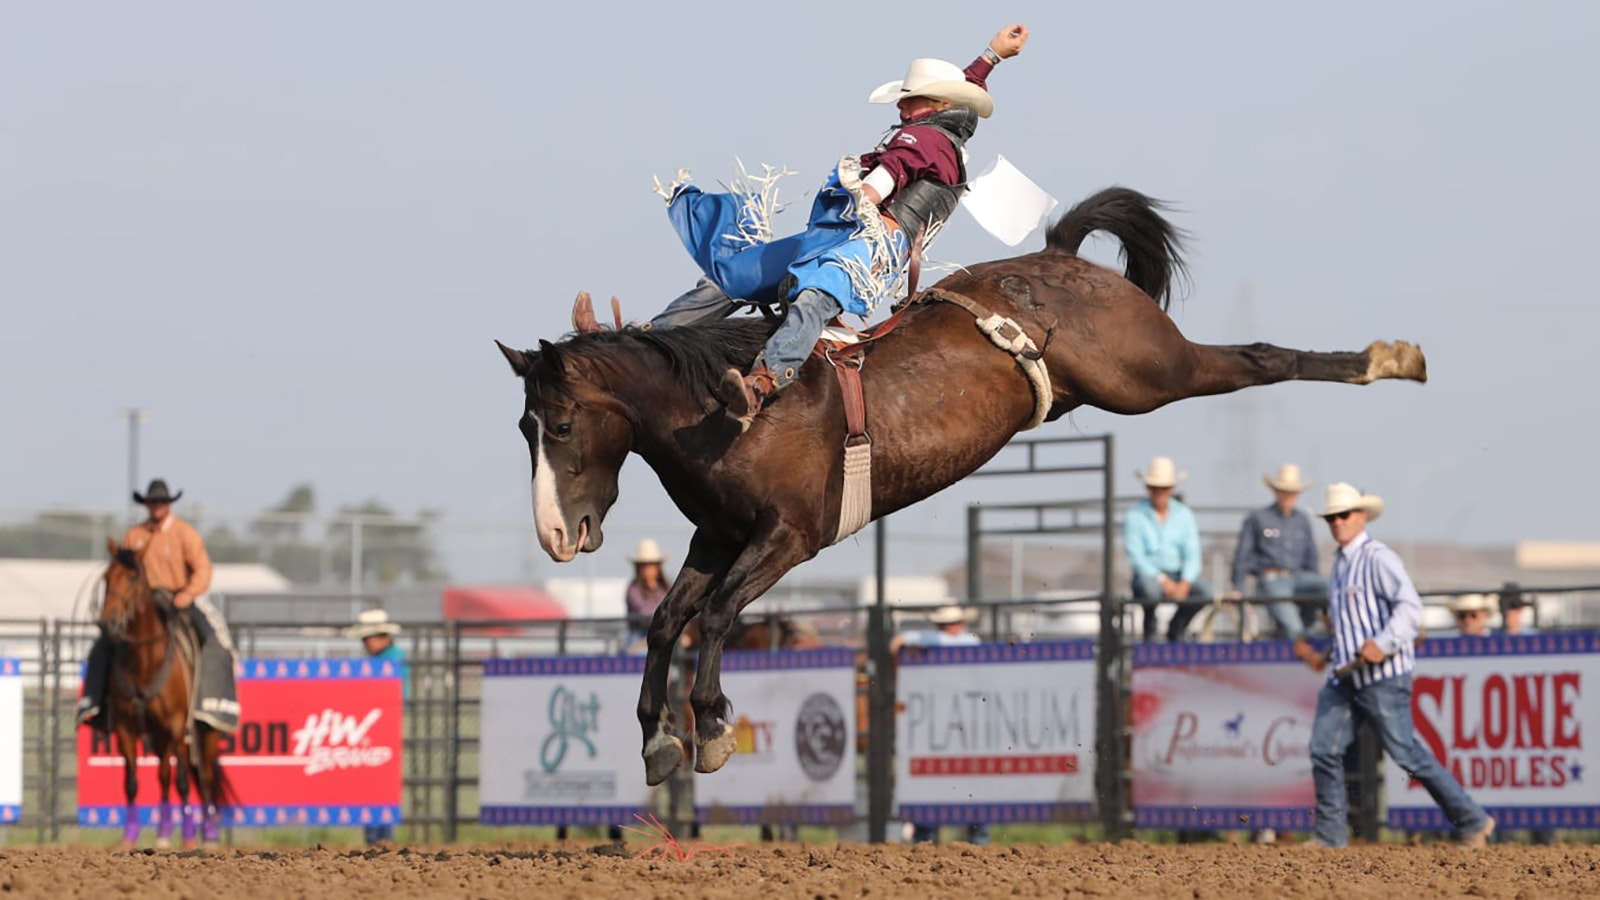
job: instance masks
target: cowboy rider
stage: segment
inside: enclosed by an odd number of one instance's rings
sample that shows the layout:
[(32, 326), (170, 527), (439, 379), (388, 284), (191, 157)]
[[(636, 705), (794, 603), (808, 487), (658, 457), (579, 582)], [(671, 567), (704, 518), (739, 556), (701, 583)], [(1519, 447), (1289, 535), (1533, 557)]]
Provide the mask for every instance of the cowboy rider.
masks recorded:
[[(234, 675), (233, 650), (225, 622), (205, 595), (211, 583), (212, 565), (203, 540), (194, 527), (171, 512), (171, 507), (184, 492), (172, 493), (164, 479), (154, 479), (143, 494), (134, 491), (133, 500), (147, 508), (148, 518), (127, 530), (121, 545), (138, 553), (146, 579), (159, 596), (165, 596), (190, 621), (200, 645), (196, 672), (197, 690), (203, 691), (195, 717), (223, 731), (231, 732), (237, 729), (239, 712)], [(91, 646), (78, 712), (79, 722), (97, 730), (109, 730), (108, 717), (103, 715), (109, 678), (111, 645), (102, 633)]]
[(1018, 55), (1028, 39), (1027, 28), (1019, 24), (1004, 27), (965, 71), (942, 59), (914, 59), (905, 79), (880, 86), (868, 99), (875, 103), (897, 103), (901, 119), (871, 153), (842, 158), (816, 196), (806, 232), (771, 242), (767, 211), (745, 189), (710, 194), (686, 183), (690, 175), (681, 169), (675, 182), (657, 188), (667, 198), (669, 218), (684, 244), (709, 279), (668, 306), (651, 324), (655, 327), (727, 314), (731, 296), (761, 302), (788, 300), (788, 312), (746, 374), (729, 368), (716, 393), (744, 428), (777, 391), (792, 383), (828, 321), (846, 311), (865, 317), (885, 298), (898, 299), (913, 247), (928, 240), (953, 211), (966, 182), (963, 146), (994, 108), (985, 81), (1000, 60)]

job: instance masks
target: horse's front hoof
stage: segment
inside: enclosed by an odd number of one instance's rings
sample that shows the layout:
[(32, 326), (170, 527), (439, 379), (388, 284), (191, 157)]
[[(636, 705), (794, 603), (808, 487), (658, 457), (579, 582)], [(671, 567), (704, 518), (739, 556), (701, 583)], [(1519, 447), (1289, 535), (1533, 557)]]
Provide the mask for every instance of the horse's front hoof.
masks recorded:
[(655, 786), (664, 782), (683, 762), (685, 755), (685, 747), (681, 739), (664, 732), (658, 732), (646, 745), (642, 754), (646, 764), (646, 781), (648, 786)]
[(727, 723), (723, 723), (720, 732), (712, 738), (697, 742), (697, 754), (694, 769), (700, 773), (712, 773), (721, 769), (735, 752), (737, 743), (733, 727)]

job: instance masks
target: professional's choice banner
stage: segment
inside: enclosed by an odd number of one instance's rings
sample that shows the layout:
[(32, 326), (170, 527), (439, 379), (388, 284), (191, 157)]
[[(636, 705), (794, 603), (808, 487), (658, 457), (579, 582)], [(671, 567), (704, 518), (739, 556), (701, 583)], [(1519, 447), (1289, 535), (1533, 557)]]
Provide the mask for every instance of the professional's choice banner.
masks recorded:
[[(238, 801), (225, 811), (225, 821), (238, 826), (359, 825), (399, 822), (402, 796), (402, 681), (398, 666), (389, 660), (245, 660), (238, 684), (242, 727), (233, 735), (224, 737), (222, 765)], [(85, 826), (121, 826), (124, 816), (124, 761), (115, 738), (78, 728), (78, 821)], [(142, 822), (152, 824), (159, 799), (158, 760), (144, 747), (138, 759), (138, 812)]]
[[(1419, 646), (1411, 707), (1417, 736), (1502, 828), (1591, 829), (1600, 825), (1600, 705), (1600, 633), (1571, 633), (1431, 639)], [(1445, 829), (1450, 825), (1425, 790), (1388, 759), (1384, 762), (1388, 825), (1409, 830)]]
[(1081, 820), (1092, 813), (1094, 778), (1094, 642), (1069, 641), (902, 650), (900, 655), (896, 691), (896, 796), (901, 819), (927, 825), (988, 822)]
[(773, 823), (848, 824), (854, 817), (856, 766), (855, 652), (844, 647), (814, 650), (769, 652), (729, 652), (724, 656), (721, 673), (723, 692), (731, 699), (737, 751), (720, 771), (695, 778), (695, 797), (702, 823)]
[(1309, 749), (1317, 697), (1326, 677), (1313, 672), (1295, 657), (1288, 641), (1244, 644), (1147, 644), (1135, 646), (1131, 727), (1132, 800), (1136, 827), (1173, 828), (1309, 830), (1313, 824), (1314, 794)]
[(20, 659), (0, 658), (0, 824), (14, 823), (20, 820), (23, 791), (23, 684)]
[(633, 824), (633, 816), (651, 808), (655, 790), (645, 784), (639, 727), (636, 713), (645, 656), (630, 656), (487, 659), (482, 687), (479, 753), (480, 821), (489, 824)]

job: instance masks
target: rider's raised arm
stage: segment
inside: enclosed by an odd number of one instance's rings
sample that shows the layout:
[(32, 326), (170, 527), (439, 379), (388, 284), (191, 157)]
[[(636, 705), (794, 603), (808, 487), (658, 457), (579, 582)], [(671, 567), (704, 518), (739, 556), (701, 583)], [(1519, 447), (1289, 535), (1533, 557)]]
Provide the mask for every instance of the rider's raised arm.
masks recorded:
[(968, 81), (987, 90), (986, 80), (1001, 60), (1013, 57), (1020, 53), (1030, 34), (1025, 25), (1014, 24), (1007, 26), (994, 36), (981, 54), (964, 71)]

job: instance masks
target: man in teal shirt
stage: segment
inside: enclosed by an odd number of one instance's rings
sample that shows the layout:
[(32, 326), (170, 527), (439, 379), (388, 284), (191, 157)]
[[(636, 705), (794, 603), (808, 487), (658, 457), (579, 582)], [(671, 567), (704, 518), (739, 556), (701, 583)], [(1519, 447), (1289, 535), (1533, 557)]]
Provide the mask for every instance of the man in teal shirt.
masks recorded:
[(1179, 641), (1189, 623), (1211, 596), (1209, 589), (1199, 578), (1202, 567), (1199, 531), (1193, 512), (1174, 496), (1176, 485), (1188, 476), (1176, 471), (1173, 459), (1155, 456), (1146, 471), (1137, 473), (1150, 495), (1127, 512), (1124, 522), (1124, 546), (1132, 571), (1132, 593), (1143, 608), (1143, 634), (1145, 641), (1153, 641), (1156, 633), (1156, 610), (1162, 600), (1174, 602), (1178, 606), (1168, 623), (1167, 641)]
[[(393, 662), (401, 677), (403, 702), (409, 699), (409, 671), (404, 650), (393, 638), (402, 630), (400, 625), (389, 620), (386, 611), (380, 609), (364, 610), (359, 614), (357, 623), (346, 631), (346, 637), (361, 640), (365, 652), (373, 659)], [(374, 824), (363, 826), (364, 839), (368, 845), (393, 840), (394, 828), (393, 824)]]

